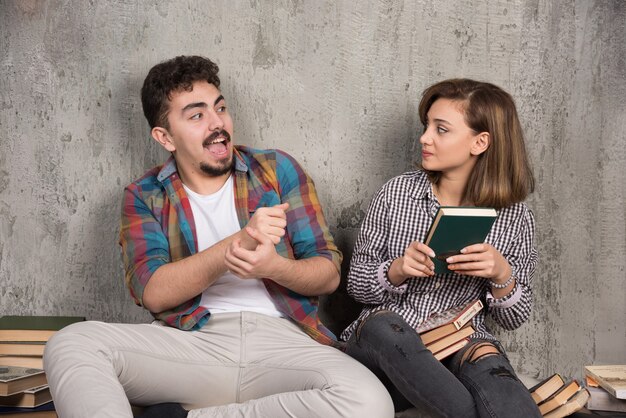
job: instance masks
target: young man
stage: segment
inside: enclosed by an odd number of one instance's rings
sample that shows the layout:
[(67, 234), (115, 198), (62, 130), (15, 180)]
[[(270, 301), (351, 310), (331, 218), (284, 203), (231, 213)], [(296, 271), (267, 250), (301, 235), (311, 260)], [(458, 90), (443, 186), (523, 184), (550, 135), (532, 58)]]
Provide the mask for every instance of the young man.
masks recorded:
[(60, 417), (132, 417), (130, 404), (148, 406), (143, 417), (382, 417), (393, 417), (393, 406), (387, 391), (372, 373), (336, 348), (335, 336), (318, 320), (316, 296), (333, 292), (338, 285), (341, 256), (330, 235), (311, 179), (291, 156), (276, 150), (262, 151), (232, 144), (233, 124), (219, 87), (218, 67), (206, 58), (183, 55), (154, 66), (149, 72), (142, 89), (142, 105), (154, 139), (173, 155), (163, 166), (152, 169), (124, 190), (120, 237), (128, 286), (135, 301), (150, 311), (157, 320), (152, 324), (111, 324), (88, 322), (73, 325), (57, 333), (47, 345), (44, 359), (48, 380)]

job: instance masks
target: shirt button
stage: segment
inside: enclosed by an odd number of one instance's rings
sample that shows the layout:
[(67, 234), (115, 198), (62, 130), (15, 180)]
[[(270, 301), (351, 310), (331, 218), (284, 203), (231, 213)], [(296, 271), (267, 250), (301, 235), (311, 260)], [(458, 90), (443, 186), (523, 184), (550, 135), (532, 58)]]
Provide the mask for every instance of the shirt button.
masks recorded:
[(425, 295), (424, 298), (425, 300), (429, 300), (429, 295)]
[(435, 283), (435, 288), (438, 289), (441, 287), (441, 281), (440, 283), (439, 281)]

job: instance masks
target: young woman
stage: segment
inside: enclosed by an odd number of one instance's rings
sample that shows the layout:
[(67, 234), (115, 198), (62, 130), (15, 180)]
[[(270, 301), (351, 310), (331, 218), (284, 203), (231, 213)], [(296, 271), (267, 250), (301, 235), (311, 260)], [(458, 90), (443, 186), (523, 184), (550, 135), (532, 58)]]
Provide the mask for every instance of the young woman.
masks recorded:
[[(528, 319), (532, 304), (531, 282), (537, 262), (537, 254), (534, 243), (534, 221), (532, 213), (522, 201), (535, 187), (514, 102), (510, 95), (495, 85), (466, 79), (452, 79), (435, 84), (424, 91), (419, 107), (419, 115), (425, 130), (420, 140), (422, 148), (421, 169), (395, 177), (385, 184), (372, 201), (357, 240), (348, 277), (348, 293), (365, 306), (358, 319), (343, 332), (342, 338), (347, 341), (347, 352), (370, 368), (388, 387), (398, 410), (413, 406), (447, 417), (541, 417), (528, 391), (516, 376), (500, 344), (489, 331), (484, 322), (487, 315), (506, 330), (515, 329)], [(484, 243), (470, 245), (446, 260), (452, 273), (435, 275), (432, 258), (436, 254), (422, 242), (439, 206), (476, 206), (497, 208), (498, 216)], [(468, 303), (475, 299), (482, 299), (486, 307), (473, 320), (475, 332), (466, 346), (450, 357), (438, 362), (424, 344), (414, 329), (431, 315)]]

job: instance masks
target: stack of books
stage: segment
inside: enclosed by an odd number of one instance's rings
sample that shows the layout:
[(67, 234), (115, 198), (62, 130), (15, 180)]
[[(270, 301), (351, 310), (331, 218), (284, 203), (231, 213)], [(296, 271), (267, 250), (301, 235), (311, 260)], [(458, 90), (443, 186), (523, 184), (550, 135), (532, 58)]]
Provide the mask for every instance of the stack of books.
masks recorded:
[(475, 300), (466, 305), (457, 307), (441, 313), (437, 313), (429, 317), (421, 324), (416, 329), (426, 347), (432, 352), (436, 359), (441, 360), (458, 351), (469, 342), (469, 338), (475, 331), (470, 322), (483, 307), (483, 303), (479, 300)]
[(85, 317), (51, 316), (2, 316), (0, 320), (0, 418), (18, 417), (22, 418), (33, 417), (44, 418), (57, 416), (55, 412), (43, 367), (43, 354), (46, 343), (53, 334), (62, 328), (74, 322), (84, 321)]
[(54, 407), (44, 371), (40, 369), (14, 366), (0, 366), (0, 417), (18, 417), (23, 418), (31, 416), (40, 418), (57, 416), (54, 410)]
[(586, 366), (584, 371), (588, 390), (591, 395), (587, 404), (587, 409), (591, 410), (617, 412), (626, 412), (626, 365), (607, 365), (603, 366), (597, 365)]
[(555, 418), (559, 418), (567, 416), (583, 408), (589, 398), (589, 393), (576, 379), (566, 380), (556, 373), (529, 389), (531, 393), (533, 400), (537, 403), (539, 410), (544, 417)]

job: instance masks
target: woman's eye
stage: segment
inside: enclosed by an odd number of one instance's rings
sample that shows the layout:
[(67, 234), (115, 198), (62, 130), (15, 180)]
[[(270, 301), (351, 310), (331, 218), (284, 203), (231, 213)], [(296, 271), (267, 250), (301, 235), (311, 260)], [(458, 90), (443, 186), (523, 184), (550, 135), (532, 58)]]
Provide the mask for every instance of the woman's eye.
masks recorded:
[(221, 106), (219, 107), (218, 107), (217, 111), (220, 113), (222, 113), (226, 111), (226, 106)]
[(447, 131), (448, 130), (442, 127), (437, 127), (437, 132), (440, 134), (446, 133)]

